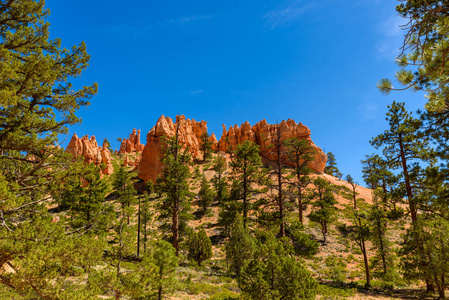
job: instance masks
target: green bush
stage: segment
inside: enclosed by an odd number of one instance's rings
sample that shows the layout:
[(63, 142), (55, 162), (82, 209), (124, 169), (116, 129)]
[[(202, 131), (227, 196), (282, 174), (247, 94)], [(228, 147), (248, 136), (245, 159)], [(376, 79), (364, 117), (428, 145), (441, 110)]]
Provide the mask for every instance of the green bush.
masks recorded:
[(240, 298), (239, 294), (236, 293), (231, 291), (225, 290), (227, 291), (221, 291), (215, 294), (208, 298), (208, 299), (217, 300), (236, 300), (240, 299)]
[(355, 288), (335, 287), (327, 285), (321, 284), (319, 284), (317, 288), (317, 294), (321, 296), (320, 298), (323, 299), (327, 299), (331, 300), (336, 299), (350, 297), (354, 296), (356, 289)]
[(192, 231), (189, 235), (188, 244), (188, 259), (193, 260), (197, 262), (200, 267), (202, 262), (212, 257), (212, 244), (204, 229), (205, 228), (201, 228), (198, 233)]
[(325, 275), (336, 282), (343, 282), (346, 280), (348, 272), (346, 268), (347, 265), (341, 257), (337, 257), (336, 255), (328, 255), (325, 260), (324, 262), (326, 267), (325, 270)]
[(271, 234), (265, 238), (264, 243), (259, 243), (253, 258), (242, 268), (238, 283), (244, 297), (251, 299), (284, 299), (288, 300), (301, 299), (315, 299), (317, 282), (306, 268), (291, 255), (291, 250), (288, 243), (276, 240), (275, 236)]
[(312, 235), (303, 232), (303, 227), (298, 221), (294, 221), (289, 229), (291, 238), (292, 240), (294, 249), (296, 254), (301, 256), (310, 257), (314, 256), (317, 252), (320, 245), (317, 241), (312, 238)]

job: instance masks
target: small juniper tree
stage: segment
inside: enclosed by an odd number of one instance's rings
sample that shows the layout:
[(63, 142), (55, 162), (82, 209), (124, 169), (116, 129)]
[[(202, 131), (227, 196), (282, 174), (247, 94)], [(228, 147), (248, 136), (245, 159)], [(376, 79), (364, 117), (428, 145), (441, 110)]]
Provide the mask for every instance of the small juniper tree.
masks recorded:
[(226, 259), (228, 263), (228, 267), (229, 271), (240, 277), (240, 272), (246, 261), (251, 258), (256, 247), (256, 241), (254, 237), (250, 233), (248, 228), (244, 226), (243, 220), (241, 216), (237, 216), (235, 222), (231, 228), (230, 237), (226, 246)]
[(211, 258), (213, 253), (212, 252), (212, 244), (203, 227), (197, 232), (192, 230), (189, 235), (188, 242), (188, 258), (197, 262), (200, 267), (202, 262)]
[(292, 250), (289, 244), (282, 240), (278, 241), (271, 233), (265, 239), (264, 243), (259, 243), (252, 259), (244, 265), (238, 278), (238, 283), (244, 297), (251, 299), (285, 299), (289, 300), (300, 299), (315, 299), (317, 291), (317, 282), (306, 268), (292, 256)]

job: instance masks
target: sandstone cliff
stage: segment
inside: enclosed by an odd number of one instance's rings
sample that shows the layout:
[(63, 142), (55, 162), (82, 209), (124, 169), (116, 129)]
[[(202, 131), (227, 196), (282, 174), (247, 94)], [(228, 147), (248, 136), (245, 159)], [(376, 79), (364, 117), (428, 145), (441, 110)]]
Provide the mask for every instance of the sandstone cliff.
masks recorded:
[(170, 137), (175, 136), (177, 127), (179, 124), (179, 130), (178, 135), (180, 143), (189, 148), (191, 154), (193, 158), (201, 158), (200, 145), (200, 138), (203, 133), (207, 131), (207, 122), (204, 121), (198, 122), (193, 119), (192, 120), (186, 119), (184, 115), (178, 116), (175, 122), (170, 118), (162, 115), (158, 120), (155, 126), (147, 133), (147, 142), (145, 146), (139, 163), (137, 167), (138, 176), (146, 181), (150, 180), (155, 181), (158, 175), (160, 174), (162, 167), (160, 160), (162, 156), (161, 150), (162, 140), (162, 136)]
[(102, 147), (99, 147), (94, 135), (89, 139), (88, 134), (79, 139), (75, 132), (75, 134), (72, 137), (65, 151), (66, 153), (71, 153), (74, 157), (83, 156), (85, 163), (93, 163), (98, 167), (101, 163), (105, 163), (105, 168), (101, 170), (102, 174), (109, 175), (113, 173), (113, 168), (111, 154), (105, 142)]

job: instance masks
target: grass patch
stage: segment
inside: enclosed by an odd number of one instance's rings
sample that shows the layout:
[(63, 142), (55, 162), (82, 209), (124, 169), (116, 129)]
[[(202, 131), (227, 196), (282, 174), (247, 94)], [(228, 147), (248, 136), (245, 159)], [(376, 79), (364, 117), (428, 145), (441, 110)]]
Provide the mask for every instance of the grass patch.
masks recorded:
[(357, 290), (354, 288), (350, 288), (337, 286), (333, 286), (321, 284), (319, 284), (317, 290), (317, 294), (321, 296), (322, 298), (330, 300), (345, 298), (354, 296)]

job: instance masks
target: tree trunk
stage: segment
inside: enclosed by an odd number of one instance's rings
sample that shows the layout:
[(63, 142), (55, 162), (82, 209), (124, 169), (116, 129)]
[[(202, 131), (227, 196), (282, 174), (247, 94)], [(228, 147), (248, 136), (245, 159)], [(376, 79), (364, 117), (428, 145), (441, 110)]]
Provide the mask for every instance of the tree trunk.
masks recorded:
[(298, 208), (299, 220), (302, 226), (303, 224), (303, 211), (302, 194), (302, 190), (300, 186), (299, 185), (299, 179), (300, 177), (298, 175)]
[(416, 206), (413, 199), (413, 196), (410, 182), (405, 154), (401, 137), (399, 137), (400, 154), (404, 177), (406, 187), (406, 191), (410, 209), (412, 220), (413, 225), (416, 226), (417, 219), (417, 215)]
[(138, 223), (137, 227), (138, 231), (137, 238), (137, 256), (139, 259), (140, 255), (140, 229), (141, 225), (140, 214), (141, 216), (140, 203), (141, 205), (140, 196), (138, 199)]
[(366, 282), (366, 286), (369, 287), (371, 286), (370, 274), (369, 263), (367, 255), (367, 253), (364, 239), (362, 236), (361, 241), (361, 248), (363, 255), (365, 268)]
[(353, 203), (354, 209), (357, 209), (356, 194), (356, 186), (354, 183), (353, 188)]
[(278, 170), (278, 185), (279, 190), (278, 195), (280, 219), (280, 231), (279, 233), (280, 237), (284, 237), (285, 235), (284, 213), (284, 203), (282, 189), (282, 175), (280, 167)]
[(246, 176), (247, 163), (245, 159), (244, 163), (243, 174), (243, 218), (244, 226), (246, 229), (247, 223), (247, 174)]
[(386, 257), (383, 242), (383, 238), (381, 228), (382, 225), (379, 219), (377, 223), (379, 229), (378, 231), (380, 246), (381, 250), (381, 254), (383, 266), (383, 270), (384, 276), (385, 276), (387, 272), (386, 261)]
[(173, 242), (173, 247), (175, 248), (176, 252), (176, 256), (180, 257), (179, 256), (179, 220), (177, 202), (174, 206), (173, 210), (172, 221), (173, 225), (172, 223)]

